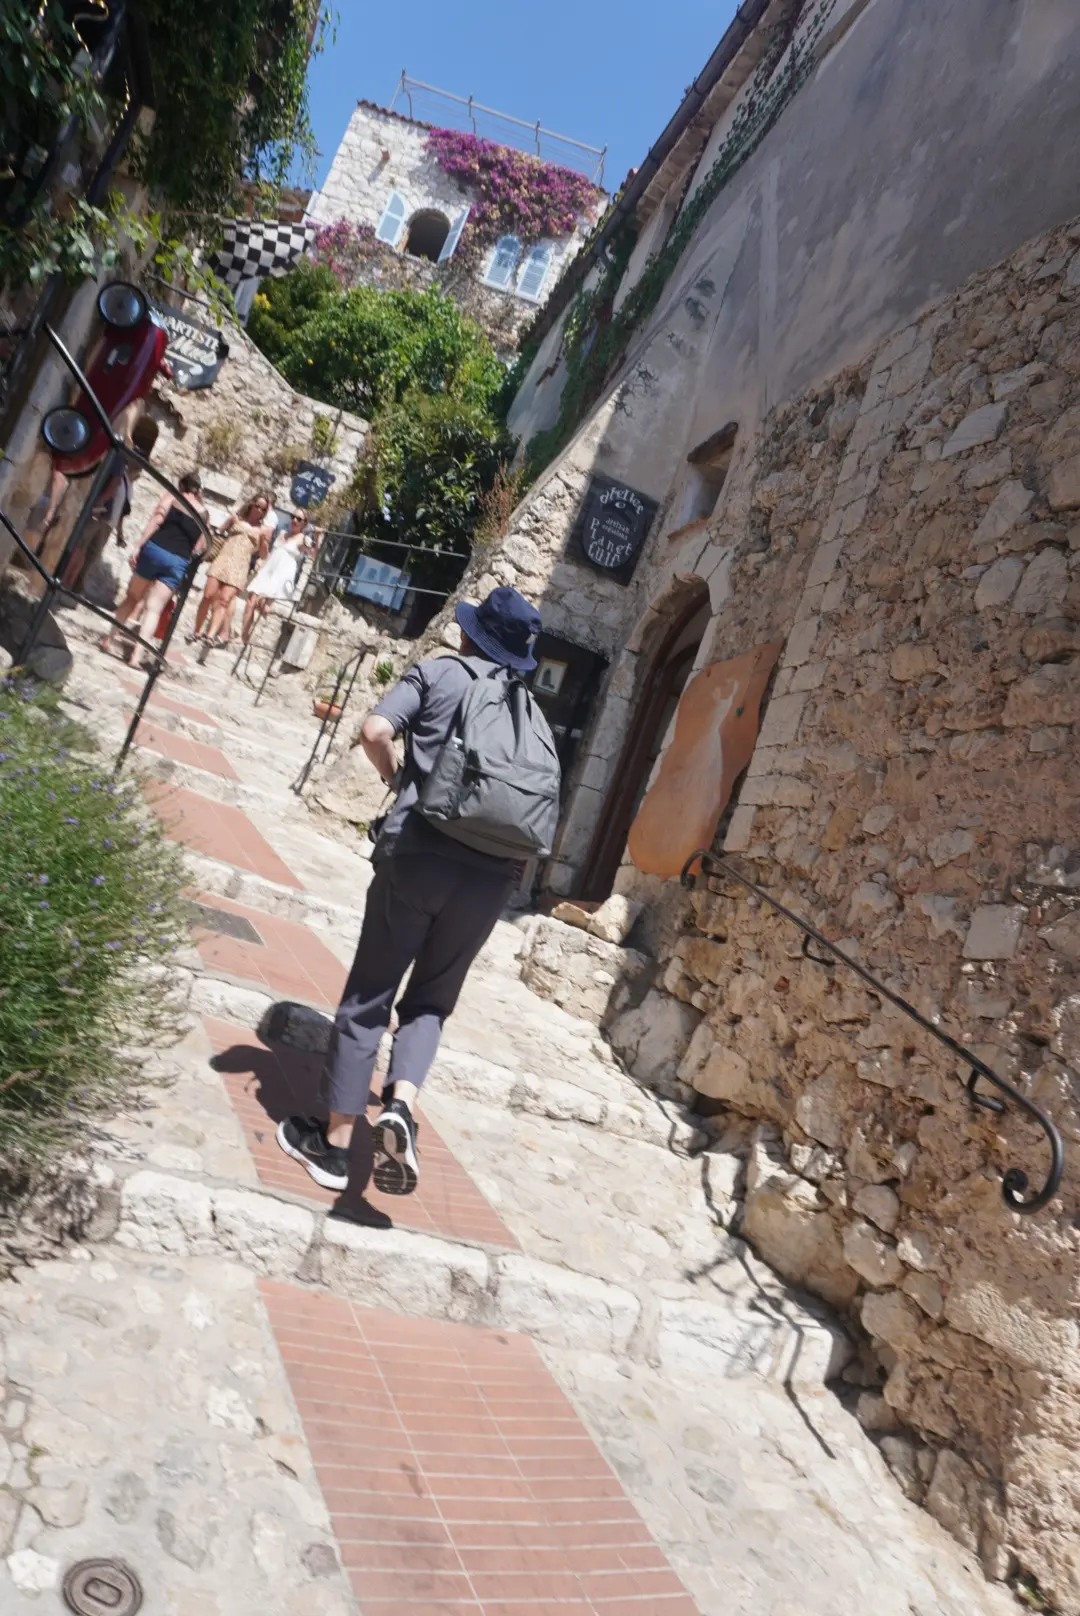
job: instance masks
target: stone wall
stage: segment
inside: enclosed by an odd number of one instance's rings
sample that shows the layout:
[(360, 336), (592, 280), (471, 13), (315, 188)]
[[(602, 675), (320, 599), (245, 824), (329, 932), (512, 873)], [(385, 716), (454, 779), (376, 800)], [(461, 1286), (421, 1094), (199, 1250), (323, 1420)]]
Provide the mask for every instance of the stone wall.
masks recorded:
[[(1002, 1171), (1019, 1166), (1040, 1186), (1049, 1161), (1043, 1134), (1014, 1108), (999, 1117), (973, 1107), (962, 1085), (968, 1074), (943, 1048), (849, 975), (807, 962), (793, 927), (721, 885), (689, 896), (623, 866), (616, 890), (647, 908), (632, 941), (655, 954), (656, 980), (642, 1003), (615, 1020), (611, 1035), (633, 1072), (712, 1115), (714, 1131), (748, 1141), (742, 1228), (774, 1267), (841, 1308), (862, 1349), (848, 1376), (852, 1398), (905, 1486), (1002, 1578), (1022, 1567), (1067, 1616), (1080, 1614), (1080, 1337), (1078, 1333), (1080, 1175), (1080, 790), (1073, 758), (1080, 715), (1080, 223), (1047, 233), (925, 311), (853, 365), (775, 409), (740, 442), (715, 516), (671, 537), (674, 494), (661, 509), (640, 575), (628, 591), (566, 557), (566, 542), (587, 476), (617, 433), (646, 432), (659, 403), (635, 368), (515, 514), (507, 541), (477, 559), (464, 586), (476, 598), (495, 583), (514, 583), (541, 602), (547, 628), (612, 656), (612, 670), (578, 767), (549, 884), (572, 880), (618, 757), (660, 628), (691, 590), (708, 589), (713, 615), (697, 665), (737, 655), (775, 637), (786, 640), (754, 755), (722, 824), (720, 842), (759, 880), (1050, 1112), (1066, 1140), (1066, 1173), (1060, 1197), (1030, 1219), (1006, 1209)], [(444, 612), (426, 644), (455, 637)], [(634, 420), (626, 389), (647, 405)]]
[[(308, 217), (323, 225), (343, 219), (377, 228), (393, 191), (404, 197), (408, 216), (430, 208), (442, 212), (452, 224), (471, 198), (425, 149), (431, 126), (363, 101), (356, 106), (321, 190), (312, 194)], [(407, 257), (401, 249), (380, 249), (377, 243), (362, 278), (378, 285), (438, 285), (481, 324), (502, 356), (512, 358), (520, 331), (534, 318), (538, 302), (485, 286), (481, 278), (489, 265), (495, 247), (488, 246), (474, 265), (450, 260), (438, 267), (427, 260)], [(592, 221), (583, 219), (572, 236), (553, 242), (553, 260), (544, 289), (545, 297), (553, 289), (565, 264), (578, 251)]]
[[(159, 426), (153, 462), (174, 481), (191, 468), (200, 470), (211, 511), (223, 513), (257, 490), (269, 491), (279, 511), (291, 508), (289, 462), (295, 455), (326, 466), (344, 486), (366, 444), (368, 424), (358, 417), (318, 403), (294, 391), (238, 327), (228, 332), (230, 352), (212, 388), (186, 391), (159, 379), (146, 407)], [(91, 598), (110, 601), (126, 571), (122, 554), (112, 539), (88, 584)], [(162, 490), (146, 475), (138, 477), (133, 491), (132, 512), (124, 527), (129, 546), (137, 542)], [(317, 414), (329, 418), (338, 445), (330, 457), (314, 452), (311, 433)], [(66, 521), (74, 520), (83, 485), (75, 484)]]
[[(1080, 225), (1039, 240), (900, 331), (862, 366), (769, 418), (748, 484), (751, 519), (730, 560), (730, 597), (716, 617), (708, 655), (730, 654), (783, 632), (788, 647), (723, 842), (781, 900), (810, 919), (1052, 1114), (1066, 1141), (1066, 1174), (1060, 1198), (1030, 1220), (1007, 1211), (1001, 1196), (1002, 1169), (1021, 1166), (1039, 1186), (1049, 1161), (1043, 1135), (1014, 1108), (999, 1118), (973, 1108), (962, 1086), (967, 1073), (938, 1045), (843, 970), (826, 971), (804, 959), (793, 927), (722, 884), (670, 902), (679, 929), (662, 949), (663, 983), (614, 1036), (643, 1078), (669, 1077), (679, 1049), (641, 1051), (648, 1026), (680, 1028), (678, 1078), (707, 1110), (760, 1122), (749, 1160), (743, 1229), (773, 1266), (843, 1308), (867, 1345), (855, 1370), (862, 1420), (880, 1434), (905, 1484), (999, 1576), (1026, 1567), (1063, 1612), (1080, 1612), (1080, 1352), (1078, 1346), (1080, 1167), (1080, 789), (1074, 755), (1080, 714)], [(625, 869), (620, 890), (647, 895), (648, 885)]]

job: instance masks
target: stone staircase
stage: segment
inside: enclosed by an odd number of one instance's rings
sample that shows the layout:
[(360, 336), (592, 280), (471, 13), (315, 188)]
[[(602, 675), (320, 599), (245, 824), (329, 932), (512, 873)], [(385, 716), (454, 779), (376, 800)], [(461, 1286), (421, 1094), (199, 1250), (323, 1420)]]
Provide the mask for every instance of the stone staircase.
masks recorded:
[[(188, 1028), (180, 1045), (148, 1063), (144, 1104), (108, 1127), (85, 1179), (82, 1218), (94, 1246), (173, 1264), (225, 1261), (255, 1276), (409, 1318), (525, 1335), (536, 1344), (704, 1616), (843, 1616), (868, 1607), (885, 1616), (978, 1616), (1011, 1608), (956, 1545), (902, 1496), (874, 1445), (828, 1387), (852, 1356), (853, 1345), (827, 1310), (783, 1284), (733, 1231), (744, 1154), (626, 1075), (593, 1024), (532, 993), (521, 979), (522, 925), (501, 922), (470, 978), (423, 1096), (422, 1153), (432, 1189), (397, 1207), (330, 1205), (285, 1158), (273, 1158), (272, 1061), (294, 1082), (306, 1081), (328, 1036), (335, 965), (344, 979), (371, 874), (362, 846), (322, 835), (287, 783), (315, 737), (272, 697), (260, 705), (218, 666), (189, 664), (161, 681), (138, 767), (208, 802), (207, 817), (239, 807), (295, 878), (294, 885), (207, 849), (188, 855), (195, 891), (252, 921), (260, 944), (221, 945), (201, 934), (177, 962), (176, 985)], [(85, 647), (64, 699), (111, 746), (135, 703), (121, 665)], [(233, 775), (167, 756), (163, 735), (217, 749)], [(303, 978), (310, 991), (275, 989), (267, 976)]]

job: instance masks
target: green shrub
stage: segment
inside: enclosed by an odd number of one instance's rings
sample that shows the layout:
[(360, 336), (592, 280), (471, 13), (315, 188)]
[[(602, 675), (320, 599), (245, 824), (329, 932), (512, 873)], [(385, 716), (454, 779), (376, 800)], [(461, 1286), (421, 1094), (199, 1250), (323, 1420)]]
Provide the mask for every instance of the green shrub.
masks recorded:
[(147, 1048), (171, 1026), (168, 973), (159, 968), (185, 935), (179, 894), (185, 878), (180, 853), (142, 806), (136, 785), (112, 781), (107, 766), (74, 749), (80, 733), (58, 713), (55, 696), (37, 693), (14, 675), (0, 682), (0, 1165), (26, 1168), (69, 1142), (94, 1117), (114, 1109), (131, 1089), (139, 1067), (124, 1048)]

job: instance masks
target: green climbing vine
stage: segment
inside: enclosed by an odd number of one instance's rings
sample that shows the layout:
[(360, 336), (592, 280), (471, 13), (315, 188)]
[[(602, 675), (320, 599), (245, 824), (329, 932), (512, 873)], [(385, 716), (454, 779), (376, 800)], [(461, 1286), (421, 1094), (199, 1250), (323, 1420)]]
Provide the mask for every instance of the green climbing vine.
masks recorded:
[[(309, 53), (319, 50), (330, 16), (321, 0), (187, 0), (140, 0), (138, 8), (153, 68), (156, 106), (152, 128), (136, 137), (128, 159), (161, 210), (154, 227), (166, 261), (194, 221), (229, 212), (244, 181), (266, 194), (284, 182), (296, 159), (310, 166), (316, 150), (308, 116), (306, 75)], [(91, 48), (107, 14), (97, 7), (74, 8), (64, 0), (6, 0), (0, 7), (0, 289), (12, 294), (57, 272), (77, 281), (115, 263), (129, 235), (130, 218), (119, 198), (105, 198), (92, 207), (75, 183), (68, 196), (48, 173), (55, 152), (70, 171), (92, 166), (103, 132), (118, 121), (127, 91), (123, 74), (112, 69), (95, 77)]]
[[(563, 327), (563, 357), (568, 371), (556, 424), (532, 438), (525, 449), (529, 477), (536, 477), (564, 448), (622, 360), (633, 334), (656, 308), (664, 288), (713, 203), (756, 150), (812, 72), (819, 38), (836, 0), (819, 0), (803, 19), (796, 3), (782, 25), (778, 26), (739, 103), (731, 125), (709, 174), (679, 213), (661, 249), (652, 257), (616, 314), (611, 309), (634, 246), (634, 233), (628, 226), (616, 235), (598, 283), (590, 289), (582, 289), (570, 305)], [(526, 330), (522, 342), (533, 345), (536, 339)]]

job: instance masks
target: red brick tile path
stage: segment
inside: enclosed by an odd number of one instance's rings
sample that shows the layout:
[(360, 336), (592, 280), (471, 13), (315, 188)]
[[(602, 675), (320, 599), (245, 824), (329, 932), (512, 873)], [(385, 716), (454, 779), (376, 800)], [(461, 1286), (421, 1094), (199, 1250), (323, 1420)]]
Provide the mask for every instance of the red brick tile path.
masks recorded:
[(528, 1337), (444, 1322), (402, 1318), (290, 1285), (264, 1281), (261, 1288), (362, 1616), (700, 1616), (696, 1607)]
[[(144, 717), (140, 722), (136, 735), (136, 744), (170, 759), (225, 778), (240, 779), (224, 752), (214, 746), (199, 742), (161, 727)], [(125, 715), (129, 724), (134, 713)]]
[(191, 935), (207, 965), (259, 983), (283, 998), (293, 998), (334, 1009), (338, 1006), (348, 971), (307, 927), (217, 895), (199, 894), (196, 901), (245, 917), (264, 940), (263, 946), (202, 929), (196, 921)]
[(417, 1190), (409, 1197), (383, 1196), (369, 1183), (373, 1157), (370, 1127), (362, 1124), (354, 1132), (353, 1169), (349, 1190), (341, 1197), (316, 1185), (302, 1167), (282, 1152), (274, 1139), (277, 1125), (285, 1115), (320, 1113), (316, 1099), (321, 1059), (282, 1047), (268, 1048), (247, 1028), (205, 1016), (203, 1021), (215, 1053), (215, 1061), (242, 1127), (260, 1182), (272, 1189), (287, 1190), (319, 1206), (337, 1205), (359, 1221), (386, 1226), (386, 1222), (428, 1233), (506, 1248), (517, 1248), (515, 1239), (420, 1110), (421, 1179)]
[(298, 888), (302, 885), (244, 813), (234, 806), (218, 803), (187, 789), (150, 781), (143, 787), (149, 803), (162, 820), (168, 836), (189, 846), (196, 852), (249, 871), (271, 881)]
[[(218, 721), (203, 710), (185, 703), (164, 692), (159, 682), (151, 693), (149, 704), (151, 708), (157, 706), (194, 721), (209, 726), (216, 726)], [(142, 682), (121, 675), (120, 681), (133, 695), (140, 696), (143, 686)]]

